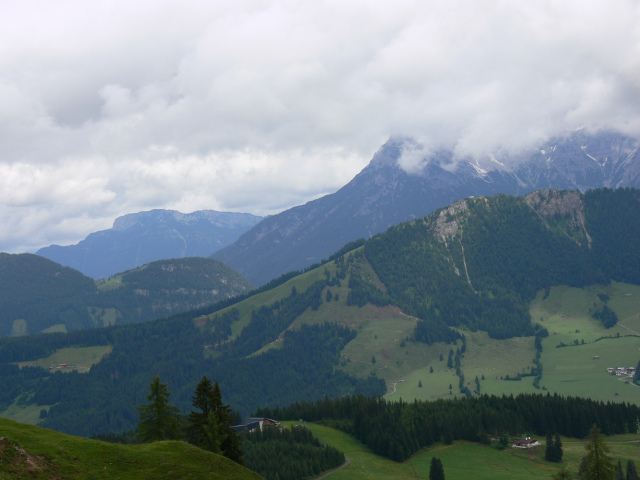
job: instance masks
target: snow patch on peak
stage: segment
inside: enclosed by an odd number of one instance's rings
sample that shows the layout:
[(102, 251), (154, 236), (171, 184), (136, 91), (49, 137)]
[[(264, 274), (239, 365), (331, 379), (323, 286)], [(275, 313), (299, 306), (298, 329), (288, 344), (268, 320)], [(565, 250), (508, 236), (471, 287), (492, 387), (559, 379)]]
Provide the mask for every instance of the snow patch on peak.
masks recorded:
[(492, 162), (497, 164), (504, 168), (507, 168), (502, 162), (498, 161), (493, 153), (491, 153), (490, 155), (489, 153), (489, 158), (491, 161)]
[(482, 176), (487, 175), (488, 172), (481, 167), (480, 166), (476, 159), (475, 163), (470, 161), (469, 164), (470, 165), (475, 169), (478, 174)]

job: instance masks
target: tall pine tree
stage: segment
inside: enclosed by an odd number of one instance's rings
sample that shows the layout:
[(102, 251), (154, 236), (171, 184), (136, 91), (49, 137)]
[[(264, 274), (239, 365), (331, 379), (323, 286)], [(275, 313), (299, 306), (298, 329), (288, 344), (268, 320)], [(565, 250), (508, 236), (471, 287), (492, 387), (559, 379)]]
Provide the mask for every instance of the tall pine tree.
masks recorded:
[(432, 457), (429, 474), (429, 480), (445, 480), (445, 476), (443, 467), (442, 463), (440, 459), (436, 457)]
[(185, 429), (187, 441), (202, 448), (216, 453), (220, 453), (220, 446), (222, 439), (219, 430), (218, 416), (216, 415), (214, 403), (214, 390), (210, 380), (205, 375), (196, 387), (194, 396), (192, 398), (192, 404), (195, 409), (190, 412), (187, 419), (187, 425)]
[(632, 460), (628, 460), (626, 467), (626, 480), (639, 480), (634, 461)]
[(150, 385), (150, 394), (146, 397), (150, 403), (146, 405), (140, 405), (138, 408), (140, 421), (137, 427), (137, 435), (140, 440), (144, 442), (150, 442), (169, 439), (175, 439), (179, 438), (179, 422), (178, 417), (179, 409), (168, 404), (169, 393), (167, 383), (160, 383), (160, 378), (156, 375)]
[(584, 458), (584, 467), (580, 478), (583, 480), (614, 480), (615, 474), (615, 467), (609, 455), (609, 448), (604, 442), (600, 434), (600, 430), (595, 424), (591, 430), (589, 436), (589, 443), (584, 447), (588, 450)]

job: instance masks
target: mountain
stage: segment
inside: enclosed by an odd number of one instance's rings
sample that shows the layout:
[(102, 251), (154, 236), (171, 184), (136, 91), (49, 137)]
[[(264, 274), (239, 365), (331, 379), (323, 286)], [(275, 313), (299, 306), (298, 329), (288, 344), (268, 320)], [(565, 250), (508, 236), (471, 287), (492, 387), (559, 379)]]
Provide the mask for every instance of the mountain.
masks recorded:
[(232, 243), (243, 233), (259, 222), (262, 218), (250, 214), (221, 212), (210, 210), (198, 211), (188, 214), (170, 210), (154, 210), (125, 215), (116, 219), (111, 229), (93, 233), (76, 245), (65, 246), (53, 245), (40, 249), (35, 253), (65, 266), (69, 266), (95, 279), (106, 278), (116, 273), (131, 269), (156, 260), (172, 258), (193, 257), (207, 257), (219, 249)]
[(68, 324), (68, 330), (92, 326), (86, 306), (85, 298), (97, 292), (94, 281), (71, 268), (62, 266), (45, 258), (31, 254), (15, 254), (0, 253), (0, 336), (19, 335), (30, 333), (38, 333), (56, 324)]
[(249, 291), (253, 287), (242, 276), (217, 260), (198, 257), (162, 260), (114, 276), (108, 280), (98, 282), (69, 267), (65, 267), (38, 255), (0, 253), (0, 336), (20, 335), (54, 331), (64, 331), (146, 321), (197, 308)]
[(405, 138), (392, 138), (378, 150), (369, 164), (350, 182), (335, 193), (293, 208), (267, 218), (239, 237), (237, 241), (212, 255), (235, 269), (257, 286), (285, 272), (302, 269), (327, 257), (348, 242), (361, 238), (368, 238), (398, 223), (427, 215), (433, 211), (463, 198), (501, 193), (519, 195), (545, 188), (585, 190), (592, 188), (629, 186), (640, 187), (640, 155), (636, 140), (612, 133), (589, 134), (579, 131), (565, 138), (550, 140), (537, 149), (512, 155), (491, 155), (481, 158), (453, 159), (453, 153), (445, 151), (436, 152), (424, 158), (422, 168), (416, 173), (408, 173), (397, 164), (406, 149), (416, 149), (415, 141)]
[(0, 478), (71, 479), (91, 478), (96, 479), (149, 479), (170, 478), (174, 479), (257, 480), (264, 478), (254, 472), (220, 455), (211, 453), (182, 441), (166, 441), (140, 445), (122, 445), (76, 437), (0, 418)]
[[(151, 322), (39, 336), (0, 339), (0, 414), (32, 416), (45, 427), (83, 435), (131, 430), (136, 423), (136, 405), (143, 403), (148, 383), (156, 373), (171, 387), (171, 402), (185, 412), (191, 408), (192, 394), (203, 375), (218, 381), (226, 402), (246, 416), (258, 408), (363, 393), (395, 399), (437, 399), (488, 394), (534, 393), (546, 390), (554, 394), (587, 396), (605, 402), (639, 402), (634, 387), (607, 373), (606, 367), (622, 365), (630, 367), (638, 363), (637, 336), (640, 326), (640, 259), (636, 241), (640, 234), (640, 191), (628, 188), (591, 190), (587, 192), (543, 190), (520, 197), (500, 195), (464, 199), (420, 219), (395, 226), (365, 242), (332, 255), (326, 262), (301, 274), (284, 276), (250, 293), (192, 311)], [(62, 364), (79, 366), (52, 373), (47, 367)], [(49, 409), (45, 419), (36, 417), (42, 408)]]

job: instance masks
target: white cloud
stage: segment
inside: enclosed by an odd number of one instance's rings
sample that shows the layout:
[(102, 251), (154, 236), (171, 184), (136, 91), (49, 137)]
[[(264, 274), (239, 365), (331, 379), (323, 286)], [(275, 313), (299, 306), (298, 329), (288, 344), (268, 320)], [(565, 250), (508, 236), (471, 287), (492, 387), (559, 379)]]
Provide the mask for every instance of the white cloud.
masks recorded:
[[(640, 6), (636, 0), (511, 2), (490, 0), (385, 2), (356, 0), (350, 2), (286, 0), (195, 1), (34, 1), (0, 5), (0, 221), (11, 226), (0, 233), (0, 250), (17, 251), (49, 244), (75, 242), (98, 228), (108, 228), (117, 215), (152, 208), (176, 208), (186, 212), (206, 208), (268, 214), (336, 190), (364, 167), (374, 151), (391, 135), (413, 136), (431, 149), (451, 148), (457, 156), (523, 148), (554, 134), (577, 127), (616, 128), (632, 135), (640, 135)], [(416, 168), (421, 161), (419, 148), (402, 157), (408, 168)]]

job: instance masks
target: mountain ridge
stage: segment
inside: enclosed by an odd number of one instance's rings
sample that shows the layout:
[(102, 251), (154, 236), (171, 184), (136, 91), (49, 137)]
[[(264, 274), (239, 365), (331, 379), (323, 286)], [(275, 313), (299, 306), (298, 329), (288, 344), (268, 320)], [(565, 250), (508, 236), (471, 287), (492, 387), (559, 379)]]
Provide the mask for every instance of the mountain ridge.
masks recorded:
[[(367, 238), (401, 222), (425, 216), (433, 211), (463, 198), (501, 193), (519, 195), (546, 188), (587, 190), (591, 188), (628, 186), (640, 187), (640, 154), (635, 139), (608, 132), (591, 135), (578, 131), (568, 137), (549, 140), (536, 149), (509, 156), (504, 155), (455, 159), (451, 151), (436, 151), (423, 158), (420, 172), (411, 174), (399, 166), (406, 144), (415, 149), (415, 141), (402, 137), (393, 137), (377, 150), (369, 164), (346, 185), (334, 193), (293, 208), (267, 218), (243, 234), (232, 244), (211, 255), (231, 266), (255, 284), (260, 285), (288, 271), (302, 269), (327, 257), (346, 243), (363, 237)], [(497, 167), (489, 171), (488, 162)]]
[(106, 281), (97, 282), (78, 271), (34, 254), (0, 254), (0, 336), (34, 334), (52, 331), (66, 331), (151, 320), (213, 303), (252, 290), (252, 285), (236, 272), (217, 260), (199, 257), (159, 260), (116, 275)]
[(187, 214), (172, 210), (157, 209), (148, 211), (127, 214), (116, 218), (111, 229), (92, 233), (77, 244), (68, 246), (53, 245), (39, 249), (36, 254), (77, 270), (95, 279), (101, 279), (160, 259), (190, 257), (207, 257), (220, 248), (225, 246), (236, 240), (240, 234), (259, 222), (263, 218), (246, 213), (219, 212), (214, 210), (202, 210)]

